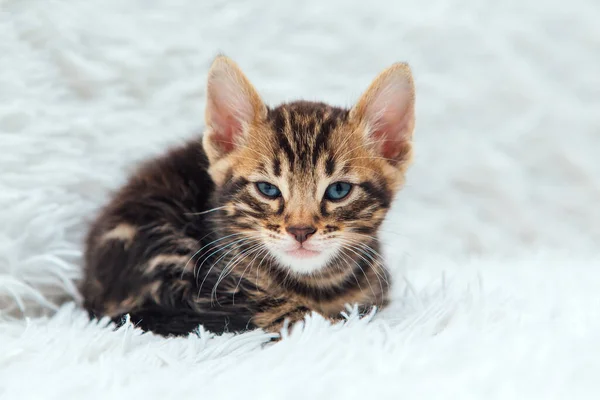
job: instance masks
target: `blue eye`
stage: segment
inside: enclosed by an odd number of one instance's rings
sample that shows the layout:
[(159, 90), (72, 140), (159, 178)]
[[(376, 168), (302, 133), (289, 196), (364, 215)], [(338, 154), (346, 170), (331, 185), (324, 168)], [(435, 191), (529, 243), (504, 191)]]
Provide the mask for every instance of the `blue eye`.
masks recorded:
[(281, 196), (281, 193), (279, 189), (275, 186), (266, 182), (257, 182), (256, 185), (257, 189), (264, 195), (269, 198), (275, 199)]
[(348, 196), (352, 188), (352, 184), (345, 182), (335, 182), (328, 186), (325, 192), (325, 199), (335, 201), (340, 200)]

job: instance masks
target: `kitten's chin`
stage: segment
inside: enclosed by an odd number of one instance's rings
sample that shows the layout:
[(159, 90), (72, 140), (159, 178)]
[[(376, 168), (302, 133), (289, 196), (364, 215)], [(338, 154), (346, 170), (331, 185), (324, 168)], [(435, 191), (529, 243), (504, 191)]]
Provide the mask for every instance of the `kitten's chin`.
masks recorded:
[(284, 267), (288, 268), (293, 272), (304, 275), (314, 273), (325, 268), (328, 263), (331, 259), (332, 255), (330, 251), (314, 251), (302, 248), (290, 251), (279, 251), (273, 252), (280, 264)]

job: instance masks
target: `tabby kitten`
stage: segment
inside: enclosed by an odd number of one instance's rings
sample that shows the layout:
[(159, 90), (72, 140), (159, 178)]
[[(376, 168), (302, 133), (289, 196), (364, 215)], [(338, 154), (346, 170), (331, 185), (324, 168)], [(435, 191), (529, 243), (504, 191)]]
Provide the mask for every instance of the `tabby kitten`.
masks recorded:
[(206, 129), (204, 136), (143, 165), (102, 211), (95, 222), (87, 239), (85, 276), (81, 287), (85, 306), (93, 317), (109, 316), (118, 322), (126, 313), (141, 328), (165, 335), (188, 334), (201, 324), (212, 332), (239, 331), (256, 327), (278, 332), (286, 320), (295, 323), (313, 310), (334, 321), (349, 303), (367, 308), (386, 305), (390, 278), (380, 256), (377, 233), (395, 194), (401, 186), (411, 158), (411, 142), (414, 125), (414, 83), (407, 64), (394, 64), (377, 77), (355, 106), (349, 110), (320, 103), (300, 101), (269, 108), (236, 64), (222, 55), (215, 60), (209, 72), (207, 88)]

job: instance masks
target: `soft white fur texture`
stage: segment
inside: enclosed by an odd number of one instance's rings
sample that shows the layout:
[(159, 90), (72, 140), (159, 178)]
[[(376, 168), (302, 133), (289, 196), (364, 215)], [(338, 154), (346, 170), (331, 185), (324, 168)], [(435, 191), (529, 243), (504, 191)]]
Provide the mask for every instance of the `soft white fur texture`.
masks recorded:
[[(597, 159), (600, 146), (600, 8), (596, 0), (488, 0), (326, 1), (92, 0), (3, 0), (0, 9), (0, 399), (164, 398), (307, 399), (553, 399), (600, 399), (600, 253), (600, 163)], [(206, 74), (211, 60), (220, 50), (237, 60), (269, 104), (300, 98), (350, 106), (378, 72), (395, 61), (410, 61), (417, 86), (416, 158), (407, 183), (383, 232), (386, 253), (396, 281), (392, 306), (374, 318), (360, 320), (350, 313), (347, 324), (332, 327), (316, 316), (278, 344), (263, 346), (270, 336), (257, 330), (246, 334), (163, 339), (127, 326), (119, 330), (89, 321), (77, 306), (76, 279), (80, 276), (82, 241), (89, 220), (136, 162), (194, 134), (202, 127)]]

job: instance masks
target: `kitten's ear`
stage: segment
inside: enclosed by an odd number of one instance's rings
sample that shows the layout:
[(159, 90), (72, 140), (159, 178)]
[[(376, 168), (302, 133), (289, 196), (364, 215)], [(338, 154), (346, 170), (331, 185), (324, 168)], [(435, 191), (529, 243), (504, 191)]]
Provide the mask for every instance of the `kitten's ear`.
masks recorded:
[(266, 118), (267, 109), (257, 92), (238, 66), (230, 59), (224, 56), (218, 56), (214, 61), (208, 74), (207, 91), (207, 101), (205, 113), (205, 118), (208, 129), (204, 138), (204, 146), (210, 159), (215, 160), (227, 155), (245, 143), (245, 135), (250, 125)]
[(380, 73), (352, 109), (349, 117), (363, 126), (369, 142), (374, 142), (376, 150), (381, 156), (388, 159), (394, 164), (403, 161), (410, 156), (411, 141), (415, 123), (415, 114), (414, 110), (415, 94), (414, 84), (410, 68), (407, 64), (397, 63)]

